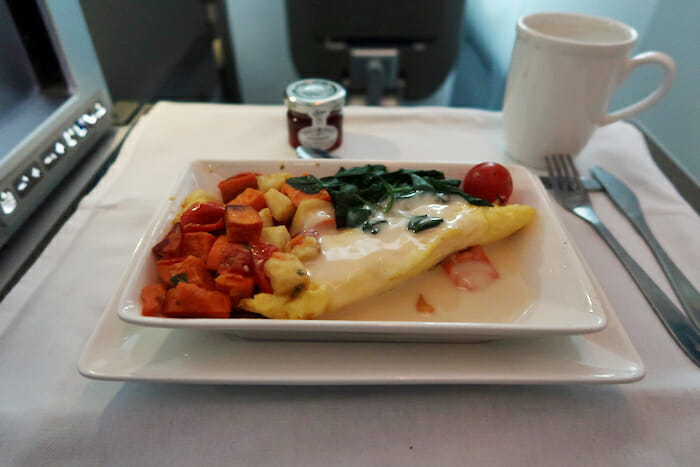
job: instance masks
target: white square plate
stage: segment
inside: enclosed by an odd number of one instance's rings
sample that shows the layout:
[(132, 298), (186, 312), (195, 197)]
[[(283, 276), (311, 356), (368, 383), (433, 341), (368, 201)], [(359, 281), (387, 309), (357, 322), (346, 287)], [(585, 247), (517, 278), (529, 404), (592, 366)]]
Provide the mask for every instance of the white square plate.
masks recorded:
[(601, 294), (601, 302), (608, 315), (609, 324), (603, 331), (579, 336), (555, 336), (526, 339), (511, 339), (475, 344), (440, 343), (296, 342), (247, 340), (227, 334), (198, 330), (157, 328), (132, 325), (118, 319), (116, 311), (117, 296), (109, 304), (82, 353), (78, 367), (81, 374), (91, 379), (126, 381), (146, 381), (167, 383), (297, 385), (446, 384), (495, 384), (628, 383), (642, 379), (645, 371), (641, 360), (605, 297)]
[[(487, 252), (502, 277), (486, 289), (476, 292), (465, 292), (453, 288), (454, 306), (426, 315), (415, 311), (416, 288), (430, 301), (430, 293), (446, 293), (447, 288), (438, 290), (434, 287), (439, 268), (389, 292), (392, 306), (378, 306), (375, 300), (367, 300), (318, 320), (234, 319), (179, 319), (141, 316), (140, 293), (142, 287), (159, 279), (150, 250), (167, 232), (186, 195), (198, 187), (218, 195), (217, 182), (239, 172), (250, 171), (268, 173), (282, 170), (297, 175), (309, 173), (319, 176), (333, 175), (341, 166), (348, 167), (378, 162), (339, 160), (313, 161), (250, 161), (198, 161), (193, 163), (167, 199), (138, 245), (122, 281), (116, 306), (119, 317), (128, 322), (146, 326), (226, 331), (247, 337), (271, 339), (418, 341), (464, 342), (497, 338), (580, 334), (598, 331), (606, 326), (606, 316), (601, 301), (578, 255), (556, 215), (549, 197), (538, 178), (531, 171), (519, 166), (508, 166), (514, 181), (514, 191), (511, 202), (532, 205), (538, 212), (533, 223), (506, 240), (487, 246)], [(385, 162), (389, 171), (403, 168), (440, 170), (449, 178), (462, 178), (474, 164), (403, 162)]]

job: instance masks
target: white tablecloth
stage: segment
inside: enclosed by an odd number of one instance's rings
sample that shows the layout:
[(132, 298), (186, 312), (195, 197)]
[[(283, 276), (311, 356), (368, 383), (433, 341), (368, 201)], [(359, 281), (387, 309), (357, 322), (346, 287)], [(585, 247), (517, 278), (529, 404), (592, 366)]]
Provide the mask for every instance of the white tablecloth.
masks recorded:
[[(562, 210), (566, 224), (600, 282), (645, 363), (648, 375), (640, 382), (628, 385), (496, 386), (283, 387), (209, 386), (91, 381), (80, 376), (75, 368), (83, 347), (115, 289), (128, 258), (162, 198), (191, 159), (212, 158), (294, 158), (294, 151), (287, 145), (284, 108), (160, 103), (136, 126), (115, 163), (11, 293), (0, 304), (0, 464), (18, 466), (283, 465), (698, 465), (700, 450), (700, 373), (669, 337), (622, 266), (587, 225)], [(345, 142), (339, 153), (342, 157), (418, 160), (504, 160), (500, 113), (437, 108), (350, 108), (345, 111)], [(635, 189), (651, 227), (674, 260), (695, 285), (700, 281), (699, 219), (654, 165), (638, 131), (626, 123), (617, 123), (599, 130), (577, 161), (581, 168), (601, 164)], [(596, 194), (593, 201), (602, 219), (652, 277), (672, 296), (672, 292), (645, 244), (602, 194)]]

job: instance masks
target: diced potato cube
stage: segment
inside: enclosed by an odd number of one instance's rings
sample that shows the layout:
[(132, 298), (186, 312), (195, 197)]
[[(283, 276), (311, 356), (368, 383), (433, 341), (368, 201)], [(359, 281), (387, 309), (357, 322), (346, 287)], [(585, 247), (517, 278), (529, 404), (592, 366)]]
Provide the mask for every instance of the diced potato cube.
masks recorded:
[(274, 189), (279, 190), (286, 180), (292, 176), (291, 174), (283, 172), (276, 173), (259, 175), (257, 177), (258, 189), (264, 193), (270, 189)]
[(323, 314), (327, 310), (329, 299), (328, 292), (326, 288), (315, 283), (311, 282), (308, 287), (293, 298), (265, 293), (260, 293), (251, 298), (241, 300), (239, 306), (244, 309), (253, 312), (261, 314), (269, 318), (278, 319), (310, 319), (315, 318)]
[(298, 257), (302, 261), (308, 261), (317, 257), (320, 253), (320, 246), (318, 241), (315, 237), (306, 235), (298, 235), (286, 246), (286, 251)]
[(318, 199), (308, 199), (303, 201), (298, 205), (291, 224), (290, 234), (294, 235), (309, 229), (322, 230), (326, 228), (335, 228), (335, 212), (332, 202)]
[(279, 249), (284, 250), (286, 246), (290, 239), (290, 235), (285, 225), (280, 225), (279, 226), (263, 227), (261, 235), (261, 240), (267, 243), (274, 245)]
[(259, 211), (259, 214), (263, 222), (263, 227), (270, 227), (274, 226), (274, 221), (269, 208), (266, 207)]
[(265, 263), (264, 270), (270, 281), (273, 291), (275, 295), (294, 295), (300, 293), (307, 287), (310, 282), (310, 278), (306, 270), (300, 260), (292, 254), (275, 252)]
[(264, 196), (273, 218), (280, 223), (285, 223), (291, 219), (295, 212), (295, 208), (293, 203), (290, 198), (273, 187), (265, 192)]

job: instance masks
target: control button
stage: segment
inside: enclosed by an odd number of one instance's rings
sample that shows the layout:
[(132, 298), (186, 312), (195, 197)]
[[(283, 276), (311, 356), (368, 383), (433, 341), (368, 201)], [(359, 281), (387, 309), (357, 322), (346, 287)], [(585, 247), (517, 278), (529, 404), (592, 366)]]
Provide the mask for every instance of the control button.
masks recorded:
[(43, 176), (43, 173), (37, 164), (36, 164), (29, 167), (26, 172), (18, 177), (15, 182), (14, 186), (15, 190), (19, 195), (21, 197), (25, 196), (34, 186), (34, 185), (40, 181)]
[(16, 179), (14, 186), (17, 193), (22, 197), (28, 193), (31, 188), (31, 181), (28, 175), (24, 174)]
[(73, 133), (74, 132), (79, 138), (83, 138), (88, 135), (88, 130), (81, 124), (77, 122), (72, 126)]
[(34, 182), (38, 181), (42, 176), (43, 174), (41, 170), (37, 165), (32, 165), (29, 170), (29, 174), (30, 178), (34, 180)]
[(65, 154), (66, 150), (65, 145), (60, 142), (56, 142), (54, 146), (54, 152), (59, 156)]
[(96, 124), (97, 122), (97, 117), (91, 114), (87, 113), (85, 113), (78, 119), (78, 123), (81, 124), (85, 125), (86, 124), (91, 126)]
[(44, 167), (48, 169), (52, 168), (53, 167), (55, 162), (59, 159), (55, 152), (51, 152), (51, 153), (43, 157), (42, 162)]
[(75, 147), (78, 143), (76, 139), (74, 138), (75, 134), (75, 133), (72, 128), (69, 128), (62, 133), (63, 141), (65, 142), (68, 147)]
[(107, 112), (107, 110), (100, 102), (96, 102), (94, 105), (95, 111), (94, 116), (98, 119), (102, 118)]
[(14, 195), (10, 190), (0, 191), (0, 212), (4, 215), (10, 215), (16, 210), (17, 206), (17, 200)]

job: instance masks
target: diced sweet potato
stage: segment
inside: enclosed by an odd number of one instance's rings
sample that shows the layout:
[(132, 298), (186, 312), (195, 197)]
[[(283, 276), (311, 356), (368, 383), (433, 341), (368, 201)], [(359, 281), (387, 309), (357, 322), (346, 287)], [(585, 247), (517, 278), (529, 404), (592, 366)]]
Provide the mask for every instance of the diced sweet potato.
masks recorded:
[(167, 292), (162, 311), (163, 315), (168, 317), (183, 318), (229, 318), (231, 309), (231, 297), (227, 294), (214, 290), (209, 290), (199, 287), (195, 284), (180, 282), (175, 288), (171, 289)]
[(305, 200), (312, 199), (318, 199), (326, 201), (332, 201), (331, 197), (327, 190), (324, 189), (316, 193), (309, 194), (295, 188), (285, 182), (281, 187), (280, 191), (289, 197), (292, 201), (294, 205), (298, 207), (301, 202)]
[(204, 262), (199, 258), (194, 256), (189, 256), (185, 258), (161, 260), (157, 262), (157, 269), (162, 281), (169, 287), (174, 287), (180, 282), (184, 282), (194, 284), (206, 289), (214, 289), (214, 281), (206, 267)]
[(215, 235), (205, 232), (194, 232), (190, 233), (184, 233), (182, 240), (182, 256), (195, 256), (205, 262), (207, 261), (208, 255), (211, 248), (216, 239)]
[(219, 183), (218, 187), (221, 193), (224, 203), (227, 203), (243, 192), (247, 188), (258, 188), (257, 179), (257, 174), (250, 172), (240, 173), (229, 178)]
[(237, 273), (243, 275), (250, 275), (252, 272), (252, 254), (249, 248), (242, 244), (231, 242), (224, 234), (216, 239), (209, 253), (206, 264), (207, 268), (213, 271)]
[(234, 273), (224, 272), (215, 279), (215, 286), (218, 291), (228, 294), (231, 297), (233, 306), (236, 306), (241, 299), (251, 297), (253, 294), (255, 283), (253, 278)]
[(226, 205), (225, 224), (228, 239), (233, 242), (246, 243), (259, 240), (262, 229), (262, 219), (256, 209), (248, 205)]
[(267, 206), (265, 197), (262, 192), (256, 189), (252, 188), (247, 188), (227, 204), (240, 205), (248, 205), (254, 207), (258, 211), (262, 210)]
[(161, 283), (154, 284), (150, 284), (144, 287), (141, 292), (142, 312), (142, 316), (156, 316), (160, 314), (166, 297), (166, 291), (165, 286)]
[(175, 223), (164, 239), (162, 240), (152, 248), (152, 252), (158, 259), (175, 258), (182, 256), (182, 230), (180, 222)]

